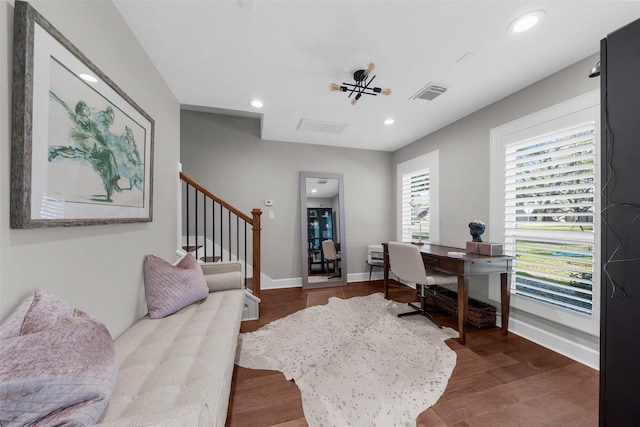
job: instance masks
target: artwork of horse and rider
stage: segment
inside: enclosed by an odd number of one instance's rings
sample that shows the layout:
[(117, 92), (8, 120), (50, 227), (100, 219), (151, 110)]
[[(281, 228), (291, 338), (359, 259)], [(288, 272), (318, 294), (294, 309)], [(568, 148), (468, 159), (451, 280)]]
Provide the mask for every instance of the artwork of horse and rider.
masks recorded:
[[(105, 203), (139, 207), (143, 205), (144, 169), (143, 156), (145, 148), (145, 129), (108, 100), (95, 91), (79, 90), (75, 86), (87, 86), (84, 82), (52, 58), (51, 69), (49, 115), (48, 170), (47, 195), (70, 202), (87, 203)], [(81, 94), (81, 97), (68, 95), (64, 100), (62, 94)]]
[[(16, 1), (14, 13), (14, 54), (13, 75), (10, 224), (12, 228), (26, 228), (108, 224), (152, 221), (153, 189), (153, 155), (154, 121), (145, 111), (30, 5), (23, 1)], [(127, 74), (134, 71), (117, 64), (109, 70)], [(138, 91), (144, 95), (145, 87)]]

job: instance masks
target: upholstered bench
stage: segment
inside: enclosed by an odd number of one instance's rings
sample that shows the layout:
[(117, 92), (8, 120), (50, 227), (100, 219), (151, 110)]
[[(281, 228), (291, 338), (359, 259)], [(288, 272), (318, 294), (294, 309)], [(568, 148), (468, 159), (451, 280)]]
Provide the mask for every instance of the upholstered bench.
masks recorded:
[[(244, 293), (240, 262), (198, 264), (194, 259), (187, 259), (191, 272), (196, 271), (199, 293), (205, 281), (205, 294), (197, 296), (190, 290), (187, 299), (177, 296), (183, 305), (190, 298), (199, 298), (168, 314), (160, 306), (150, 306), (150, 313), (113, 341), (103, 324), (44, 291), (36, 290), (0, 328), (1, 350), (7, 353), (0, 362), (0, 425), (89, 425), (101, 420), (101, 426), (225, 426), (237, 342), (244, 305)], [(15, 351), (24, 351), (42, 336), (56, 354), (58, 335), (69, 335), (65, 343), (81, 340), (83, 356), (69, 347), (60, 349), (59, 357), (43, 351), (26, 359)], [(56, 372), (37, 372), (42, 360)], [(147, 263), (145, 259), (145, 284), (148, 304), (151, 296), (147, 284)], [(167, 284), (181, 281), (169, 274)], [(74, 363), (73, 367), (65, 366), (67, 358)], [(159, 308), (163, 316), (152, 318)], [(175, 299), (168, 297), (167, 302), (171, 305)], [(175, 283), (172, 289), (185, 283)], [(75, 333), (75, 329), (83, 331), (81, 335)]]
[(159, 319), (144, 318), (135, 324), (114, 342), (118, 361), (118, 378), (104, 420), (104, 424), (121, 426), (144, 425), (158, 425), (225, 426), (237, 342), (244, 304), (244, 294), (240, 263), (218, 263), (201, 264), (210, 291), (206, 299), (193, 303), (166, 317)]

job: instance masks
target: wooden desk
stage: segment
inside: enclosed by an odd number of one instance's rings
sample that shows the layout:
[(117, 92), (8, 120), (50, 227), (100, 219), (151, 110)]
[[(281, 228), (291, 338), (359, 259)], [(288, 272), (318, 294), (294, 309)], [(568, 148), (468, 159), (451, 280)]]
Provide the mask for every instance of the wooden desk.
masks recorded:
[[(501, 319), (502, 333), (507, 336), (508, 330), (510, 299), (510, 277), (513, 257), (509, 256), (487, 256), (476, 254), (466, 254), (462, 257), (453, 257), (446, 254), (450, 252), (466, 252), (465, 249), (431, 244), (425, 244), (419, 247), (424, 262), (426, 266), (457, 276), (458, 298), (458, 320), (459, 342), (465, 345), (465, 327), (467, 315), (469, 276), (501, 274)], [(389, 260), (388, 251), (388, 245), (383, 242), (384, 264), (384, 297), (388, 299)]]

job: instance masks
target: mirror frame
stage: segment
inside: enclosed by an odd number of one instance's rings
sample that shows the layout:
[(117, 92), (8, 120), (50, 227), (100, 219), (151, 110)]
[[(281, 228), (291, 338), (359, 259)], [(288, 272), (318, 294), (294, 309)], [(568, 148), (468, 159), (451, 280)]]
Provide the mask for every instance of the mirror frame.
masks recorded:
[[(302, 285), (303, 289), (312, 289), (328, 287), (342, 286), (347, 284), (347, 256), (345, 235), (344, 204), (343, 174), (339, 173), (311, 172), (300, 172), (300, 220), (301, 240), (302, 276)], [(341, 247), (340, 260), (340, 266), (341, 274), (339, 280), (331, 280), (309, 283), (308, 264), (308, 239), (307, 216), (307, 199), (306, 184), (307, 178), (317, 178), (338, 179), (338, 202), (339, 210), (338, 214), (339, 228), (338, 236)]]

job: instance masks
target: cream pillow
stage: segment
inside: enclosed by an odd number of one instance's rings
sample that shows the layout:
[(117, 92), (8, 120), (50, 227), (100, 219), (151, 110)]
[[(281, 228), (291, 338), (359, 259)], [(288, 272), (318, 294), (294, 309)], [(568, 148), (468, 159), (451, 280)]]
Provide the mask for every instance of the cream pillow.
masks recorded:
[(187, 253), (177, 264), (173, 265), (155, 255), (147, 255), (144, 260), (144, 281), (147, 304), (150, 318), (156, 319), (168, 316), (185, 307), (208, 296), (209, 290), (200, 265), (193, 255)]

